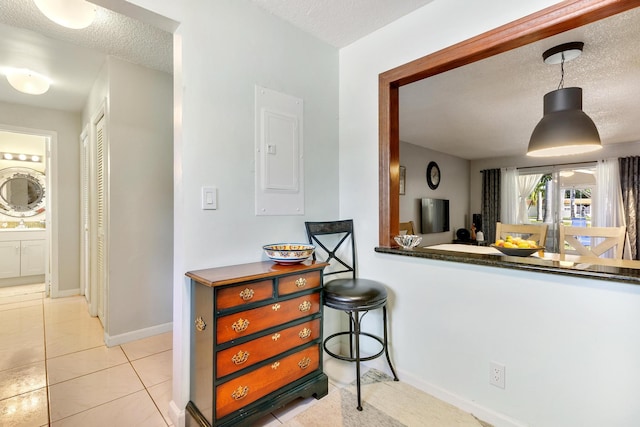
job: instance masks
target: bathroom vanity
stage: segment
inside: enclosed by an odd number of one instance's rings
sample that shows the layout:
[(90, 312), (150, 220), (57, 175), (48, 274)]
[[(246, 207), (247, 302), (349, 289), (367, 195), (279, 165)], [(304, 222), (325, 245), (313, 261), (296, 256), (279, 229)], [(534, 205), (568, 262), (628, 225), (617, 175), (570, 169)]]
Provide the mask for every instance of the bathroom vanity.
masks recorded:
[(43, 229), (0, 229), (0, 286), (4, 286), (44, 282), (44, 278), (46, 261), (46, 231)]
[(191, 326), (191, 393), (187, 411), (187, 426), (226, 426), (249, 425), (257, 419), (299, 397), (324, 397), (328, 391), (328, 377), (323, 373), (322, 356), (322, 271), (326, 263), (308, 260), (301, 264), (282, 265), (271, 262), (260, 262), (188, 272), (187, 276), (191, 278), (192, 305)]

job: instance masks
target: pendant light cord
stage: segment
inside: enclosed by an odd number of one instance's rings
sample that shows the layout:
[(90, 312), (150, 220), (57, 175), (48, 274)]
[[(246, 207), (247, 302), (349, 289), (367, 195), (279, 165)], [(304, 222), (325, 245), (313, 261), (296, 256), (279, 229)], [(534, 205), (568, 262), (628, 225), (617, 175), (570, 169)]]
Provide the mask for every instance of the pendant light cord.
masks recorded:
[(559, 89), (563, 88), (564, 84), (564, 77), (565, 71), (564, 73), (564, 68), (565, 56), (563, 51), (561, 54), (561, 79), (559, 83), (558, 88)]

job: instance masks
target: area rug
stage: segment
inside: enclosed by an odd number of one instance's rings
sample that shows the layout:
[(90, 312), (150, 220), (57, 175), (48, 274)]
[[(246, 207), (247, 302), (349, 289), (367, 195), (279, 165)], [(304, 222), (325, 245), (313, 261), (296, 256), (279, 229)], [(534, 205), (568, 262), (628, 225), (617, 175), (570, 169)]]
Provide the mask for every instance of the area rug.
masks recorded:
[(364, 411), (356, 411), (357, 402), (355, 381), (346, 387), (333, 389), (329, 394), (289, 421), (283, 424), (288, 427), (408, 427), (492, 427), (474, 416), (402, 382), (394, 382), (392, 378), (379, 370), (371, 369), (361, 377), (362, 404)]

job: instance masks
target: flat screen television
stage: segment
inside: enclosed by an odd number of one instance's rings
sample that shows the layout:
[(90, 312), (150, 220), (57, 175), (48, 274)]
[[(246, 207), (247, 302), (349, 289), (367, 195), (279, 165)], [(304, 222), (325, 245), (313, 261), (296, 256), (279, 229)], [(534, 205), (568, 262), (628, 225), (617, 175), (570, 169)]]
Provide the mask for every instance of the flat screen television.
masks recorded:
[(450, 231), (449, 218), (449, 200), (429, 198), (422, 198), (421, 203), (421, 234), (438, 233)]

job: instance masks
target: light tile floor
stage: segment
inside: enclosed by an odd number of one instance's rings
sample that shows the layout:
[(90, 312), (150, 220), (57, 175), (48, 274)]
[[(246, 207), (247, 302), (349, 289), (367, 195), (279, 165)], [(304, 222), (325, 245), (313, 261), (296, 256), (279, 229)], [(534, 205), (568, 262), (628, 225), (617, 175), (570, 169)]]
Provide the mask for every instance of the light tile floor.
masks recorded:
[[(80, 426), (105, 427), (172, 426), (168, 413), (172, 390), (172, 333), (167, 333), (109, 348), (103, 344), (103, 330), (98, 319), (89, 316), (86, 301), (83, 296), (54, 299), (44, 297), (42, 284), (0, 288), (0, 427)], [(349, 425), (355, 427), (363, 425), (352, 405), (339, 410), (341, 390), (353, 389), (355, 374), (353, 364), (326, 357), (323, 367), (329, 378), (329, 396), (318, 401), (314, 398), (299, 399), (259, 420), (253, 425), (266, 427), (285, 426), (300, 427)], [(363, 403), (377, 405), (388, 415), (408, 426), (481, 426), (478, 419), (405, 384), (391, 382), (363, 388)], [(426, 422), (431, 416), (434, 422)], [(424, 412), (415, 412), (420, 407)]]
[(168, 333), (109, 348), (104, 345), (102, 327), (98, 319), (89, 316), (86, 302), (83, 296), (55, 299), (44, 297), (44, 286), (42, 284), (0, 288), (0, 426), (171, 426), (168, 411), (171, 392), (172, 352), (172, 334)]

